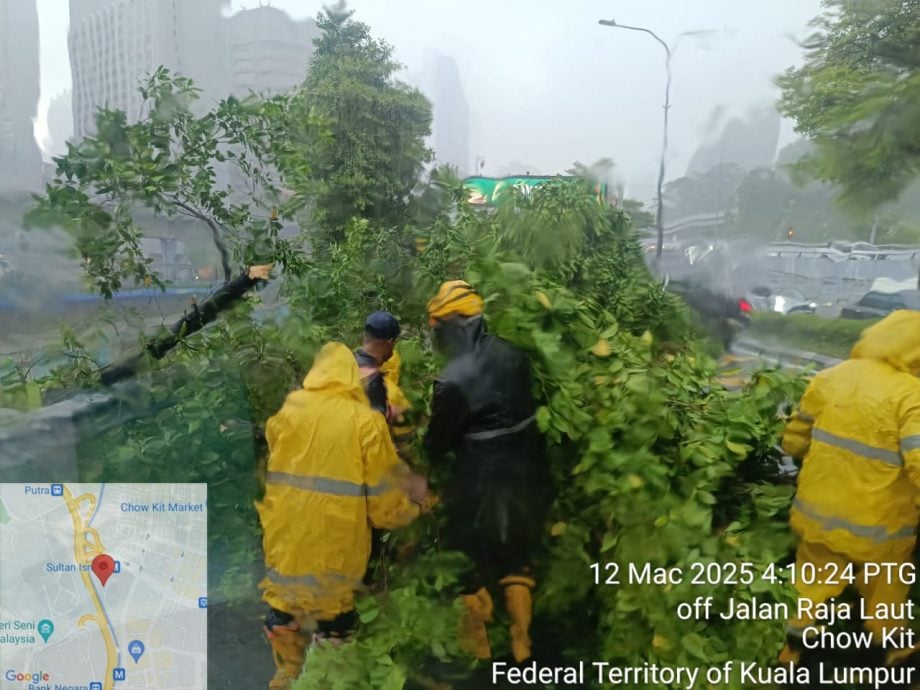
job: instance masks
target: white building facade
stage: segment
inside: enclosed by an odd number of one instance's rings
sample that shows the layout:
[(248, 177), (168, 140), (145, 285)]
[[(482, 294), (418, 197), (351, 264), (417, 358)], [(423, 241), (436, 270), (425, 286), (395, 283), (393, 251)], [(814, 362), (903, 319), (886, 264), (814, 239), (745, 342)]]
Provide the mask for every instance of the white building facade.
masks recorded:
[(320, 32), (314, 20), (295, 21), (281, 10), (267, 5), (237, 12), (227, 20), (227, 27), (233, 95), (241, 98), (253, 93), (271, 96), (289, 91), (299, 86), (305, 80), (313, 50), (313, 39), (319, 36)]
[(69, 47), (73, 86), (73, 107), (74, 135), (76, 139), (95, 133), (95, 111), (101, 107), (123, 110), (130, 122), (140, 119), (142, 102), (138, 89), (144, 79), (162, 64), (175, 73), (191, 78), (202, 91), (202, 102), (204, 106), (225, 96), (229, 90), (228, 50), (225, 25), (221, 13), (226, 0), (70, 0), (70, 17)]

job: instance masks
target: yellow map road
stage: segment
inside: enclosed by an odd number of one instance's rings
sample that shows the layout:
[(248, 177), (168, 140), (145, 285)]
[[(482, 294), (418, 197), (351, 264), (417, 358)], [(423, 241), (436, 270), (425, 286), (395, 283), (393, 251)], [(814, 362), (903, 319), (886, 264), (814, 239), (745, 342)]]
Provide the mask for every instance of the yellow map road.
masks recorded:
[[(87, 622), (95, 622), (100, 628), (106, 647), (107, 660), (105, 678), (103, 686), (104, 690), (114, 690), (114, 672), (117, 662), (117, 652), (112, 631), (109, 625), (97, 593), (92, 584), (90, 571), (84, 569), (83, 566), (90, 566), (96, 556), (105, 552), (96, 530), (88, 525), (88, 521), (95, 511), (96, 499), (94, 495), (87, 493), (75, 498), (66, 484), (63, 488), (64, 497), (71, 515), (74, 526), (74, 549), (76, 561), (84, 586), (92, 601), (96, 610), (96, 614), (86, 614), (79, 619), (77, 627), (84, 627)], [(85, 515), (80, 512), (80, 505), (85, 502), (88, 506)]]

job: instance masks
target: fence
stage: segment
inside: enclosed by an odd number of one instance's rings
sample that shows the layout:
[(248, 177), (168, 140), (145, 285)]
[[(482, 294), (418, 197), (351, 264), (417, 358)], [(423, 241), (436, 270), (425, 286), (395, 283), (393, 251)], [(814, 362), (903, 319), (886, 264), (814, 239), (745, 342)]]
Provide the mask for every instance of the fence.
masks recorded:
[(842, 360), (811, 352), (803, 351), (768, 345), (752, 340), (741, 338), (732, 344), (732, 352), (736, 355), (752, 357), (756, 358), (765, 364), (798, 371), (815, 370), (820, 370), (839, 364)]

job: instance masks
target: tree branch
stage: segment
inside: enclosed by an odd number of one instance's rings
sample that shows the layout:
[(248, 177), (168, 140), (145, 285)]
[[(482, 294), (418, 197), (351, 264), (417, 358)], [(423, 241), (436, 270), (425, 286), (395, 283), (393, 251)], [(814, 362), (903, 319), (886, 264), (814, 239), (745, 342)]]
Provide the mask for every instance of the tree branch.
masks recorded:
[(251, 279), (247, 272), (237, 278), (226, 283), (199, 305), (193, 303), (192, 309), (170, 328), (170, 332), (152, 340), (147, 343), (142, 354), (131, 357), (126, 360), (104, 367), (101, 372), (102, 383), (108, 386), (136, 374), (145, 353), (157, 360), (161, 359), (182, 340), (200, 330), (209, 323), (215, 320), (220, 312), (233, 305), (262, 279)]
[(220, 254), (224, 275), (224, 279), (228, 282), (231, 278), (231, 273), (229, 253), (220, 235), (220, 230), (216, 222), (212, 219), (191, 206), (174, 197), (171, 199), (176, 206), (186, 212), (190, 215), (206, 223), (210, 231), (214, 243)]

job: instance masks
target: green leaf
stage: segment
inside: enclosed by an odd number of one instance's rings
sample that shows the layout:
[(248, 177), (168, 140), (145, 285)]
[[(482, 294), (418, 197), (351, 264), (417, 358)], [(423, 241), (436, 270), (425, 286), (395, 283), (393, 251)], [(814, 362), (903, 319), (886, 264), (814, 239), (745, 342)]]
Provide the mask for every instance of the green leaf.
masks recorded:
[(706, 642), (703, 637), (696, 633), (691, 633), (683, 636), (681, 639), (682, 648), (695, 658), (706, 661), (708, 659), (705, 648)]
[(735, 455), (739, 457), (746, 457), (750, 450), (750, 446), (740, 444), (727, 440), (725, 443), (726, 447)]

